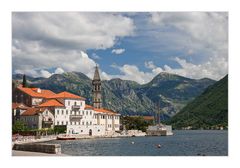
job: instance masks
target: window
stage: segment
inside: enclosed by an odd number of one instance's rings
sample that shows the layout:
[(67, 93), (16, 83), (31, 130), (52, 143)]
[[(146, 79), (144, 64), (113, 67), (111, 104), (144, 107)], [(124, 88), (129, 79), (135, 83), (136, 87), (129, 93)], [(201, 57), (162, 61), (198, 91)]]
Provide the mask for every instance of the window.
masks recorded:
[(90, 115), (92, 115), (92, 112), (90, 110)]
[(103, 119), (105, 119), (105, 116), (103, 114)]
[(82, 125), (84, 125), (84, 122), (82, 122)]
[(82, 115), (84, 115), (84, 111), (82, 111)]
[(46, 111), (46, 115), (48, 115), (48, 111)]
[(66, 115), (68, 115), (68, 110), (66, 110)]
[(80, 131), (83, 132), (83, 130)]
[(86, 125), (88, 125), (88, 122), (86, 122)]
[(57, 125), (59, 125), (59, 121), (57, 121)]
[(75, 107), (77, 104), (76, 100), (74, 103)]
[(88, 115), (88, 111), (86, 111), (86, 115)]
[(23, 95), (21, 95), (21, 103), (23, 103)]
[(92, 125), (92, 122), (90, 120), (90, 125)]
[(64, 122), (62, 120), (62, 125), (64, 125)]
[(64, 110), (62, 110), (62, 115), (64, 115)]
[(82, 102), (80, 102), (80, 106), (82, 106)]
[(66, 121), (66, 125), (68, 125), (68, 121)]
[(70, 106), (70, 101), (68, 101), (68, 106)]
[(59, 110), (57, 110), (57, 115), (59, 115)]

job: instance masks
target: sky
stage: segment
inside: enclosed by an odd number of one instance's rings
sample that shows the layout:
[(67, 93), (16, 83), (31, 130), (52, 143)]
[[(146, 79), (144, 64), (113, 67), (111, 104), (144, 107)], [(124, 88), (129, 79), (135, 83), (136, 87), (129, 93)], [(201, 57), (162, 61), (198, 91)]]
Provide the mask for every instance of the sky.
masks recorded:
[(162, 72), (167, 72), (195, 79), (208, 78), (218, 80), (225, 76), (228, 72), (228, 12), (135, 12), (121, 13), (99, 12), (12, 12), (12, 72), (24, 74), (36, 77), (49, 77), (54, 74), (59, 74), (73, 71), (82, 72), (92, 79), (95, 65), (99, 66), (101, 78), (107, 80), (114, 78), (120, 78), (126, 80), (133, 80), (141, 84), (151, 81), (153, 77)]

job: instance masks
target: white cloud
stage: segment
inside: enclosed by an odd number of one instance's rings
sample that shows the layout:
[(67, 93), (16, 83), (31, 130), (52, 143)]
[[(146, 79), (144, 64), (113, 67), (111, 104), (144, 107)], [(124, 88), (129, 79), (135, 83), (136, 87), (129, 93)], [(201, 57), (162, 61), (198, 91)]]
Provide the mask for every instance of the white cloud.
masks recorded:
[(170, 68), (172, 67), (166, 68), (166, 72), (173, 73), (195, 79), (205, 78), (205, 77), (217, 80), (221, 79), (226, 73), (228, 71), (228, 67), (227, 60), (223, 59), (225, 58), (213, 57), (212, 62), (208, 61), (202, 64), (194, 64), (186, 61), (186, 60), (176, 57), (175, 60), (176, 62), (180, 64), (181, 68), (176, 69)]
[[(44, 12), (28, 12), (26, 13), (23, 12), (19, 13), (13, 13), (12, 22), (12, 38), (13, 36), (12, 45), (13, 67), (13, 72), (25, 72), (30, 75), (36, 76), (38, 75), (47, 76), (51, 75), (45, 71), (53, 67), (61, 67), (63, 71), (79, 71), (91, 76), (92, 70), (96, 63), (93, 59), (89, 58), (85, 51), (88, 49), (102, 49), (111, 48), (118, 40), (120, 38), (133, 35), (134, 31), (134, 25), (132, 19), (119, 14), (86, 12), (79, 13), (71, 12), (50, 12), (52, 13)], [(36, 70), (42, 70), (42, 72)], [(62, 72), (60, 69), (58, 72)]]
[(101, 57), (95, 53), (93, 53), (92, 56), (93, 59), (97, 60), (101, 59)]
[(40, 70), (40, 76), (46, 78), (48, 78), (53, 74), (45, 70)]
[(156, 13), (152, 13), (152, 22), (161, 26), (171, 26), (189, 35), (195, 40), (200, 42), (204, 45), (206, 46), (211, 45), (209, 46), (214, 46), (214, 48), (221, 48), (222, 46), (226, 47), (228, 38), (228, 14), (225, 12), (177, 12), (179, 13), (171, 12), (158, 13), (154, 12)]
[(31, 41), (37, 42), (42, 45), (47, 46), (61, 48), (84, 50), (89, 49), (104, 49), (112, 47), (115, 43), (118, 38), (132, 35), (134, 31), (134, 26), (133, 22), (129, 17), (125, 17), (119, 14), (104, 13), (84, 12), (79, 13), (73, 12), (30, 12), (26, 13), (13, 13), (13, 17), (12, 21), (13, 27), (13, 39), (25, 39)]
[[(31, 71), (42, 68), (43, 69), (48, 69), (52, 67), (60, 67), (65, 71), (69, 72), (70, 71), (78, 71), (84, 73), (88, 76), (92, 76), (93, 70), (96, 64), (93, 60), (89, 58), (87, 54), (81, 51), (80, 52), (74, 51), (63, 51), (60, 53), (57, 51), (47, 51), (46, 55), (45, 54), (46, 51), (42, 51), (34, 54), (34, 56), (33, 56), (29, 53), (23, 53), (14, 58), (13, 65), (15, 69), (15, 73), (22, 71), (29, 72), (28, 75), (33, 74)], [(38, 75), (33, 75), (36, 76)]]
[(180, 68), (172, 68), (172, 67), (168, 65), (164, 65), (163, 68), (155, 66), (152, 61), (146, 62), (145, 61), (145, 66), (150, 69), (152, 70), (152, 72), (150, 76), (154, 76), (162, 72), (166, 72), (183, 76), (190, 78), (197, 79), (205, 78), (209, 78), (217, 80), (221, 79), (226, 73), (228, 70), (228, 66), (227, 61), (224, 57), (220, 57), (214, 56), (210, 59), (211, 60), (201, 64), (194, 64), (189, 62), (184, 59), (182, 59), (177, 57), (173, 60), (176, 61), (180, 66)]
[(38, 72), (35, 70), (31, 69), (30, 71), (30, 69), (22, 70), (17, 69), (19, 70), (15, 70), (15, 73), (20, 74), (24, 74), (35, 77), (39, 77), (39, 72)]
[(125, 51), (125, 49), (113, 49), (112, 52), (113, 53), (118, 55), (124, 53)]
[(64, 73), (64, 70), (63, 69), (58, 67), (55, 71), (54, 73), (56, 74), (60, 74)]
[(144, 72), (140, 70), (139, 69), (136, 65), (130, 65), (126, 64), (122, 66), (119, 66), (115, 64), (111, 66), (117, 69), (123, 74), (119, 75), (108, 75), (106, 76), (110, 79), (115, 78), (120, 78), (124, 80), (130, 80), (135, 81), (141, 84), (143, 84), (149, 82), (154, 76), (154, 74), (152, 73)]
[[(84, 51), (91, 49), (104, 49), (111, 48), (117, 43), (120, 38), (134, 35), (135, 28), (133, 20), (125, 15), (124, 16), (118, 13), (80, 13), (70, 12), (58, 13), (54, 12), (50, 13), (42, 12), (26, 13), (13, 13), (12, 25), (13, 29), (12, 38), (13, 72), (18, 73), (24, 73), (35, 77), (40, 76), (46, 77), (56, 73), (62, 73), (66, 71), (79, 71), (84, 73), (91, 78), (96, 64), (95, 60), (99, 59), (99, 55), (93, 54), (90, 58)], [(103, 79), (110, 79), (115, 77), (119, 77), (123, 79), (134, 80), (140, 83), (144, 83), (148, 82), (156, 75), (161, 72), (169, 72), (193, 78), (209, 77), (214, 79), (218, 79), (224, 76), (228, 71), (228, 22), (227, 13), (210, 13), (200, 12), (178, 13), (152, 13), (150, 20), (149, 25), (137, 25), (146, 30), (152, 30), (145, 34), (151, 38), (145, 40), (143, 45), (136, 45), (143, 48), (148, 45), (154, 45), (153, 50), (164, 50), (164, 52), (186, 50), (186, 56), (174, 56), (176, 61), (180, 66), (180, 68), (175, 68), (165, 64), (163, 67), (158, 67), (151, 61), (145, 63), (145, 67), (152, 71), (146, 72), (141, 70), (135, 65), (126, 64), (122, 66), (114, 65), (122, 74), (120, 75), (111, 75), (104, 72), (100, 72)], [(118, 54), (122, 54), (126, 49), (118, 48), (120, 49), (113, 49), (111, 53)], [(186, 59), (192, 55), (204, 58), (197, 58), (197, 60), (201, 60), (200, 63), (193, 57)], [(59, 67), (52, 73), (47, 70), (55, 67)]]
[[(193, 78), (198, 78), (207, 77), (218, 80), (228, 73), (228, 13), (224, 12), (170, 12), (156, 13), (156, 12), (151, 14), (151, 23), (157, 27), (162, 30), (170, 29), (169, 36), (165, 31), (165, 35), (172, 38), (165, 38), (171, 40), (167, 44), (171, 46), (175, 47), (175, 51), (178, 47), (180, 51), (186, 50), (186, 55), (179, 58), (178, 57), (174, 60), (181, 66), (181, 68), (175, 69), (167, 65), (164, 68), (166, 71)], [(189, 56), (193, 54), (197, 56), (191, 57), (191, 61), (186, 61)], [(155, 38), (160, 38), (161, 32), (158, 34), (154, 34)], [(182, 37), (180, 39), (179, 33)]]
[(149, 62), (145, 62), (145, 67), (150, 69), (154, 69), (156, 67), (153, 62), (154, 61), (147, 61)]

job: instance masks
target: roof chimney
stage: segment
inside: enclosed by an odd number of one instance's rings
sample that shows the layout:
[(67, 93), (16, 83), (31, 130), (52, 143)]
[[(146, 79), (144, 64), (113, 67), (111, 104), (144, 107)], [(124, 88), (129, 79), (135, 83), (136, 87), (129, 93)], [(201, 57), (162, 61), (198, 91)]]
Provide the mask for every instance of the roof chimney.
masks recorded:
[(41, 93), (41, 89), (39, 88), (37, 88), (37, 93)]

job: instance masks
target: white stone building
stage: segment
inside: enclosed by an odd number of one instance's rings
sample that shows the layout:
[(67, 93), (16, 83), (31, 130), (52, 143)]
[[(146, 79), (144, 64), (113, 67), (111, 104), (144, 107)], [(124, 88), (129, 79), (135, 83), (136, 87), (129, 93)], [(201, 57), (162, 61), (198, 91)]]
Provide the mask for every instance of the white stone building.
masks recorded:
[[(43, 98), (42, 103), (37, 106), (35, 105), (31, 107), (26, 108), (20, 116), (20, 120), (26, 123), (29, 128), (35, 128), (39, 129), (44, 128), (52, 128), (55, 126), (66, 126), (66, 134), (92, 135), (96, 135), (100, 136), (102, 135), (111, 134), (119, 130), (120, 124), (120, 114), (106, 109), (100, 108), (95, 108), (89, 105), (85, 104), (85, 98), (79, 96), (65, 91), (57, 94), (53, 93), (45, 98)], [(38, 89), (33, 88), (33, 91)], [(25, 90), (22, 88), (18, 90)], [(29, 91), (31, 88), (26, 89)]]
[[(96, 67), (92, 83), (93, 89), (92, 88), (93, 96), (93, 106), (86, 105), (85, 98), (65, 91), (57, 94), (51, 91), (38, 88), (27, 88), (20, 86), (15, 89), (15, 93), (13, 95), (13, 101), (26, 104), (30, 107), (20, 116), (21, 120), (25, 122), (30, 128), (46, 128), (44, 127), (52, 128), (55, 126), (66, 126), (66, 134), (94, 135), (99, 135), (97, 136), (113, 134), (115, 131), (119, 131), (120, 125), (120, 114), (104, 108), (102, 106), (101, 84), (100, 75), (99, 77), (98, 67)], [(50, 117), (52, 119), (47, 120), (46, 117)]]

